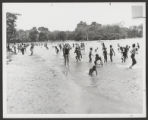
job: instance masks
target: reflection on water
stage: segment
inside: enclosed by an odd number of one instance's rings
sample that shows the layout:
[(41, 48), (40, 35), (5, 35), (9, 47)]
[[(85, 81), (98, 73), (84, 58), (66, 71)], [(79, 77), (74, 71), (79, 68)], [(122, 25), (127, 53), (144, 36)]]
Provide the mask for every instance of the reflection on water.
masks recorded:
[(90, 77), (90, 86), (93, 87), (97, 87), (98, 85), (97, 86), (98, 78), (99, 77), (94, 76), (92, 77)]
[(68, 76), (70, 72), (70, 70), (69, 66), (65, 66), (64, 68), (64, 72), (63, 72), (65, 76)]

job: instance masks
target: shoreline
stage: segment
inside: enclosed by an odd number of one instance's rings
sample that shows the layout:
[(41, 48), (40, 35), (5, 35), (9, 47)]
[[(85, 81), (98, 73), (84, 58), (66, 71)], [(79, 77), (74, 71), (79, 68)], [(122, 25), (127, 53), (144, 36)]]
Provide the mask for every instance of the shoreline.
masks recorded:
[[(44, 42), (51, 43), (57, 43), (60, 42), (58, 43), (71, 42), (89, 42), (94, 41), (92, 42), (96, 41), (100, 42), (99, 41), (101, 42), (102, 41), (106, 42), (104, 41), (122, 41), (126, 40), (124, 41), (128, 40), (139, 39), (143, 39), (143, 37), (138, 37), (140, 38), (129, 38), (121, 39), (107, 40), (108, 39), (104, 40), (62, 40), (64, 41), (61, 40), (57, 41), (59, 40), (54, 40), (40, 41), (31, 41), (17, 42), (20, 43), (46, 43)], [(8, 44), (12, 44), (16, 42), (11, 42)]]

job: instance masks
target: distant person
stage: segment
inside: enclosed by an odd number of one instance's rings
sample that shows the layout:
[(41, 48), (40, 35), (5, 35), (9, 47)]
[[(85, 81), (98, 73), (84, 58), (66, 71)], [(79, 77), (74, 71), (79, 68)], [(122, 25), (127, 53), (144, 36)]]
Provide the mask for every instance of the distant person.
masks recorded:
[(103, 49), (104, 62), (105, 63), (107, 63), (107, 48), (105, 46)]
[(95, 50), (96, 53), (98, 49), (98, 46)]
[(89, 61), (91, 64), (92, 60), (92, 50), (94, 49), (90, 48), (89, 55)]
[(14, 50), (14, 54), (17, 54), (16, 50), (17, 48), (16, 43), (14, 43), (13, 48)]
[(135, 58), (135, 54), (139, 54), (137, 52), (137, 47), (136, 49), (135, 44), (133, 44), (132, 47), (131, 53), (132, 65), (128, 68), (132, 69), (133, 66), (137, 63)]
[(81, 48), (79, 46), (78, 51), (80, 59), (82, 59), (82, 57)]
[(57, 46), (55, 46), (56, 53), (58, 54), (59, 52), (59, 50)]
[(122, 62), (124, 62), (125, 64), (127, 57), (128, 59), (128, 55), (129, 47), (127, 44), (126, 47), (122, 47)]
[(74, 49), (75, 45), (73, 42), (73, 47)]
[(21, 49), (22, 55), (24, 55), (25, 47), (23, 43), (21, 45)]
[(107, 63), (107, 48), (106, 48), (104, 43), (102, 43), (102, 47), (104, 59), (104, 63)]
[(126, 48), (124, 46), (122, 49), (122, 62), (126, 62), (127, 55), (126, 50)]
[(10, 44), (7, 44), (7, 50), (8, 52), (12, 52), (11, 47), (10, 49)]
[(101, 43), (102, 47), (105, 47), (105, 44), (103, 42)]
[(121, 46), (120, 47), (121, 57), (121, 61), (122, 63), (125, 62), (126, 57), (125, 48)]
[(30, 56), (32, 56), (33, 55), (34, 45), (35, 44), (31, 43), (30, 52), (31, 52)]
[(47, 50), (49, 49), (47, 45), (47, 43), (45, 43), (44, 46)]
[(96, 76), (97, 74), (97, 73), (96, 65), (93, 66), (93, 67), (89, 69), (89, 75), (91, 75), (92, 77), (93, 72), (96, 72)]
[(111, 44), (110, 46), (110, 57), (111, 63), (113, 61), (112, 56), (114, 55), (115, 57), (115, 53), (113, 48)]
[(85, 44), (83, 43), (82, 42), (80, 46), (82, 50), (85, 50)]
[(18, 54), (21, 50), (21, 45), (19, 43), (17, 46)]
[(137, 47), (139, 50), (140, 46), (139, 43), (137, 43)]
[(76, 58), (77, 62), (80, 61), (81, 61), (82, 56), (80, 47), (78, 45), (75, 49), (75, 52), (73, 53), (76, 53)]
[(65, 44), (63, 48), (63, 53), (65, 66), (68, 65), (69, 67), (69, 53), (71, 48), (70, 47), (68, 44)]
[(118, 52), (120, 52), (120, 46), (118, 42), (117, 46), (118, 48)]
[(27, 44), (24, 44), (24, 52), (26, 52)]
[(128, 57), (128, 51), (129, 53), (130, 46), (126, 45), (125, 49), (126, 55), (126, 60)]
[(60, 50), (62, 50), (62, 45), (60, 43), (59, 46)]

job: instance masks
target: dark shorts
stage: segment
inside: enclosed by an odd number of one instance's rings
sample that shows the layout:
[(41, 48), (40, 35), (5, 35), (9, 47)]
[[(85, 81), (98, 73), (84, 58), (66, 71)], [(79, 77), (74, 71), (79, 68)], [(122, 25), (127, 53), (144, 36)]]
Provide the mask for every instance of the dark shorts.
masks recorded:
[(132, 58), (132, 65), (135, 65), (137, 63), (135, 58)]
[(135, 55), (133, 54), (132, 53), (131, 58), (134, 59)]

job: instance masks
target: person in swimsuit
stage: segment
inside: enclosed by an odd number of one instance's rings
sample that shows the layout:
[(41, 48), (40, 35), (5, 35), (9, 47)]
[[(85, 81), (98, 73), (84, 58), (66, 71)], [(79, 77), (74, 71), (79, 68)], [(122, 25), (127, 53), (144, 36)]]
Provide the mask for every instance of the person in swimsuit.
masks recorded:
[(31, 52), (30, 56), (34, 55), (33, 54), (34, 45), (35, 44), (31, 43), (30, 52)]
[(128, 68), (132, 69), (132, 68), (137, 62), (135, 58), (135, 54), (139, 54), (137, 52), (137, 47), (136, 49), (135, 44), (133, 44), (132, 47), (131, 53), (132, 65)]
[(89, 61), (91, 64), (92, 60), (92, 50), (94, 49), (90, 48), (89, 57)]
[(107, 63), (107, 48), (105, 46), (103, 49), (104, 62), (105, 63)]
[(65, 66), (68, 65), (69, 67), (69, 56), (70, 46), (69, 48), (68, 44), (65, 44), (63, 48), (63, 53)]
[(59, 50), (57, 46), (55, 46), (56, 53), (58, 54), (59, 52)]
[(76, 53), (76, 58), (77, 62), (80, 61), (81, 61), (82, 56), (80, 47), (78, 45), (75, 49), (75, 52), (73, 53)]
[(89, 74), (90, 75), (92, 76), (93, 72), (96, 72), (96, 76), (97, 76), (97, 72), (96, 65), (94, 65), (91, 69), (90, 67)]
[(97, 65), (97, 61), (100, 61), (100, 65), (104, 66), (103, 65), (103, 63), (101, 57), (97, 54), (96, 53), (94, 64)]
[(113, 53), (115, 57), (115, 53), (113, 47), (112, 49), (112, 45), (110, 45), (110, 59), (112, 63), (113, 59), (112, 60)]

